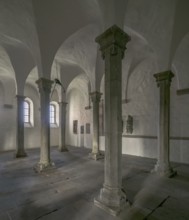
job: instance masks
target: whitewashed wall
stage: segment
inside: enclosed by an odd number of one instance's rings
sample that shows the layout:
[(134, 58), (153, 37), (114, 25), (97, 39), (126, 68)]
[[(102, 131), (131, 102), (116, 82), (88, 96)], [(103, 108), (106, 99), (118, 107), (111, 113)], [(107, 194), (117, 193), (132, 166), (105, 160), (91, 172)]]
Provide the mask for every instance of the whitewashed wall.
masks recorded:
[(2, 86), (2, 84), (0, 84), (0, 151), (4, 151), (12, 149), (15, 149), (16, 145), (15, 146), (16, 138), (16, 105), (15, 107), (16, 102), (15, 98), (10, 99), (13, 100), (7, 104), (4, 99), (3, 94), (4, 94), (4, 90)]
[(24, 95), (32, 100), (34, 109), (34, 126), (30, 127), (25, 127), (24, 133), (25, 143), (25, 148), (35, 148), (40, 147), (40, 131), (41, 133), (40, 126), (40, 99), (39, 94), (37, 90), (37, 89), (32, 86), (27, 84), (25, 87), (25, 93)]
[[(7, 104), (3, 96), (4, 92), (2, 84), (0, 84), (0, 139), (0, 151), (15, 150), (16, 150), (16, 116), (17, 118), (16, 111), (17, 111), (16, 100), (16, 99), (11, 92), (11, 94), (9, 94), (9, 103)], [(36, 88), (32, 86), (27, 84), (25, 87), (25, 93), (24, 95), (32, 100), (34, 108), (34, 126), (31, 127), (25, 126), (24, 133), (24, 143), (26, 151), (30, 148), (39, 148), (41, 144), (41, 132), (40, 109), (40, 105), (39, 94)], [(50, 130), (51, 140), (51, 146), (58, 146), (59, 127), (55, 128), (51, 128)]]
[[(127, 97), (128, 103), (122, 103), (122, 113), (124, 124), (122, 143), (122, 151), (124, 154), (128, 154), (153, 158), (157, 158), (157, 131), (158, 125), (159, 93), (159, 89), (152, 74), (156, 73), (153, 70), (153, 66), (149, 63), (144, 63), (136, 68), (131, 75), (129, 79)], [(177, 94), (178, 84), (178, 80), (176, 74), (171, 83), (170, 126), (170, 157), (171, 161), (181, 162), (185, 163), (189, 163), (189, 133), (188, 129), (189, 125), (189, 95), (187, 94), (179, 96)], [(129, 114), (133, 117), (133, 134), (126, 133), (126, 121)], [(105, 146), (105, 141), (104, 136), (100, 136), (100, 147), (103, 151)], [(127, 80), (125, 73), (123, 71), (123, 80)], [(125, 90), (123, 86), (123, 94)]]
[[(92, 109), (91, 109), (86, 110), (85, 107), (89, 106), (88, 100), (88, 96), (86, 92), (84, 91), (88, 88), (84, 88), (83, 91), (76, 89), (71, 89), (68, 94), (67, 99), (68, 104), (67, 109), (67, 119), (66, 124), (67, 122), (66, 129), (66, 144), (69, 145), (80, 147), (84, 147), (91, 148), (92, 146), (92, 134), (91, 136), (92, 130), (92, 123), (91, 117), (92, 113)], [(78, 120), (78, 130), (77, 134), (73, 134), (73, 120)], [(90, 134), (86, 134), (86, 123), (90, 123), (90, 127), (91, 129)], [(80, 129), (80, 128), (83, 124), (84, 126), (84, 134), (81, 134)]]

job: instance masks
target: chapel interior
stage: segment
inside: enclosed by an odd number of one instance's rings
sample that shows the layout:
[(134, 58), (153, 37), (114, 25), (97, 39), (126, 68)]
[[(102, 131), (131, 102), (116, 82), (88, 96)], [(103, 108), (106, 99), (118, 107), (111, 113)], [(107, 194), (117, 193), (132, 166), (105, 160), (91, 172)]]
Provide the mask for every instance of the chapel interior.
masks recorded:
[(189, 52), (189, 0), (0, 0), (0, 220), (146, 220), (189, 220)]

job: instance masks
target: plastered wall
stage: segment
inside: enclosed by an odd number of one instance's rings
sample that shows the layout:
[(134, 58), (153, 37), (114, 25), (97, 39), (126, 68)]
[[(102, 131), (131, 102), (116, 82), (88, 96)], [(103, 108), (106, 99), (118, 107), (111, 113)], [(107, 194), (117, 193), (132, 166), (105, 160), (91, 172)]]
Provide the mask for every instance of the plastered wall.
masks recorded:
[[(3, 96), (4, 93), (2, 85), (0, 83), (0, 89), (1, 93), (0, 98), (0, 122), (1, 120), (0, 127), (0, 151), (15, 150), (16, 150), (16, 117), (17, 117), (16, 113), (17, 109), (16, 102), (16, 98), (11, 95), (13, 94), (10, 94), (9, 100), (10, 100), (12, 100), (12, 103), (9, 101), (9, 104), (5, 104)], [(25, 90), (24, 95), (32, 100), (34, 108), (33, 110), (34, 120), (34, 125), (32, 126), (25, 126), (24, 133), (24, 135), (25, 149), (32, 148), (39, 148), (41, 144), (41, 136), (40, 107), (40, 101), (39, 94), (36, 88), (28, 84), (25, 86)], [(55, 127), (57, 128), (52, 128), (50, 129), (51, 141), (51, 146), (58, 146), (58, 135), (59, 127)]]
[[(122, 104), (123, 133), (122, 142), (122, 153), (127, 154), (153, 158), (157, 158), (157, 136), (158, 128), (159, 106), (159, 89), (152, 74), (156, 73), (153, 70), (153, 65), (150, 67), (149, 63), (143, 63), (142, 65), (134, 70), (129, 79), (127, 97), (128, 102)], [(178, 83), (178, 79), (176, 73), (175, 76), (172, 80), (170, 92), (170, 160), (178, 162), (189, 163), (189, 134), (188, 130), (189, 124), (189, 103), (188, 94), (182, 95), (181, 96), (177, 95)], [(129, 114), (133, 117), (133, 133), (127, 133), (126, 128), (126, 121)], [(104, 136), (100, 136), (100, 147), (103, 151), (105, 147), (105, 140)], [(125, 73), (125, 76), (123, 72), (123, 80), (128, 80)], [(125, 91), (125, 87), (123, 87), (123, 92)]]
[[(67, 112), (66, 139), (66, 144), (79, 147), (84, 147), (91, 148), (92, 146), (92, 134), (91, 136), (92, 130), (92, 122), (91, 118), (92, 114), (92, 109), (86, 109), (84, 108), (88, 106), (88, 97), (86, 93), (85, 92), (85, 87), (83, 92), (77, 89), (71, 89), (68, 94), (67, 99), (68, 104), (67, 108)], [(73, 133), (73, 121), (77, 119), (77, 133)], [(90, 123), (90, 134), (87, 133), (86, 128), (86, 123)], [(82, 135), (81, 132), (81, 126), (84, 126), (84, 132)]]
[(25, 125), (24, 135), (25, 139), (25, 148), (33, 148), (40, 147), (40, 103), (39, 94), (37, 90), (37, 89), (30, 85), (26, 85), (25, 88), (25, 93), (24, 95), (32, 100), (33, 104), (34, 112), (33, 117), (34, 115), (34, 125), (30, 127), (26, 127)]

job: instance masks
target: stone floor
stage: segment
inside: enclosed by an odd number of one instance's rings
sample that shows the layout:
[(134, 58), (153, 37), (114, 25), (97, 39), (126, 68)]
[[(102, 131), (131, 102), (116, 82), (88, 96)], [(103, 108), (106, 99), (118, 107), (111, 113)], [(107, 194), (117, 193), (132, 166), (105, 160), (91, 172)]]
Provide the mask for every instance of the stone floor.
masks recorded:
[(102, 210), (93, 205), (94, 197), (98, 195), (103, 182), (103, 160), (97, 161), (90, 160), (88, 156), (89, 150), (84, 148), (79, 148), (69, 147), (69, 152), (61, 153), (55, 148), (52, 148), (51, 158), (56, 163), (56, 169), (46, 173), (38, 174), (33, 171), (33, 165), (39, 161), (39, 149), (27, 150), (28, 157), (23, 159), (17, 159), (13, 158), (13, 152), (0, 153), (0, 220), (96, 220), (145, 220), (189, 220), (189, 165), (173, 163), (173, 167), (179, 173), (176, 177), (171, 179), (165, 178), (159, 178), (155, 175), (149, 172), (154, 166), (156, 160), (144, 158), (125, 155), (123, 157), (123, 187), (127, 194), (127, 197), (131, 204), (131, 207), (124, 211), (117, 217), (111, 216)]

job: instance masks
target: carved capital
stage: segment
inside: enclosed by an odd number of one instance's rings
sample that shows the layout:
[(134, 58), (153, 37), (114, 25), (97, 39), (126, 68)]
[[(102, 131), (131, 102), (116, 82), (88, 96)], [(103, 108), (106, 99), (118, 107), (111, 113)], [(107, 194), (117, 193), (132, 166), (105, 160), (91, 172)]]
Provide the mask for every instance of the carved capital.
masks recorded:
[(159, 87), (163, 84), (165, 84), (169, 86), (170, 86), (170, 84), (174, 75), (169, 69), (168, 71), (166, 71), (159, 73), (154, 74), (155, 79), (156, 77), (157, 86)]
[(17, 100), (24, 101), (26, 97), (22, 95), (17, 95), (15, 96)]
[(101, 96), (103, 94), (97, 91), (90, 93), (91, 99), (93, 103), (96, 102), (100, 102)]
[(130, 38), (125, 32), (115, 25), (114, 25), (108, 29), (102, 34), (95, 39), (96, 42), (99, 43), (100, 47), (101, 52), (102, 50), (102, 54), (103, 60), (105, 57), (105, 53), (108, 49), (110, 54), (110, 55), (114, 56), (121, 52), (123, 59), (125, 48), (126, 50), (126, 44), (129, 40), (130, 42)]
[(64, 101), (60, 102), (59, 101), (59, 106), (66, 107), (68, 103), (66, 102), (62, 102)]
[(41, 78), (39, 79), (35, 82), (39, 85), (38, 86), (40, 92), (44, 91), (48, 93), (52, 92), (51, 91), (51, 87), (53, 83), (54, 82), (50, 80), (45, 78)]

